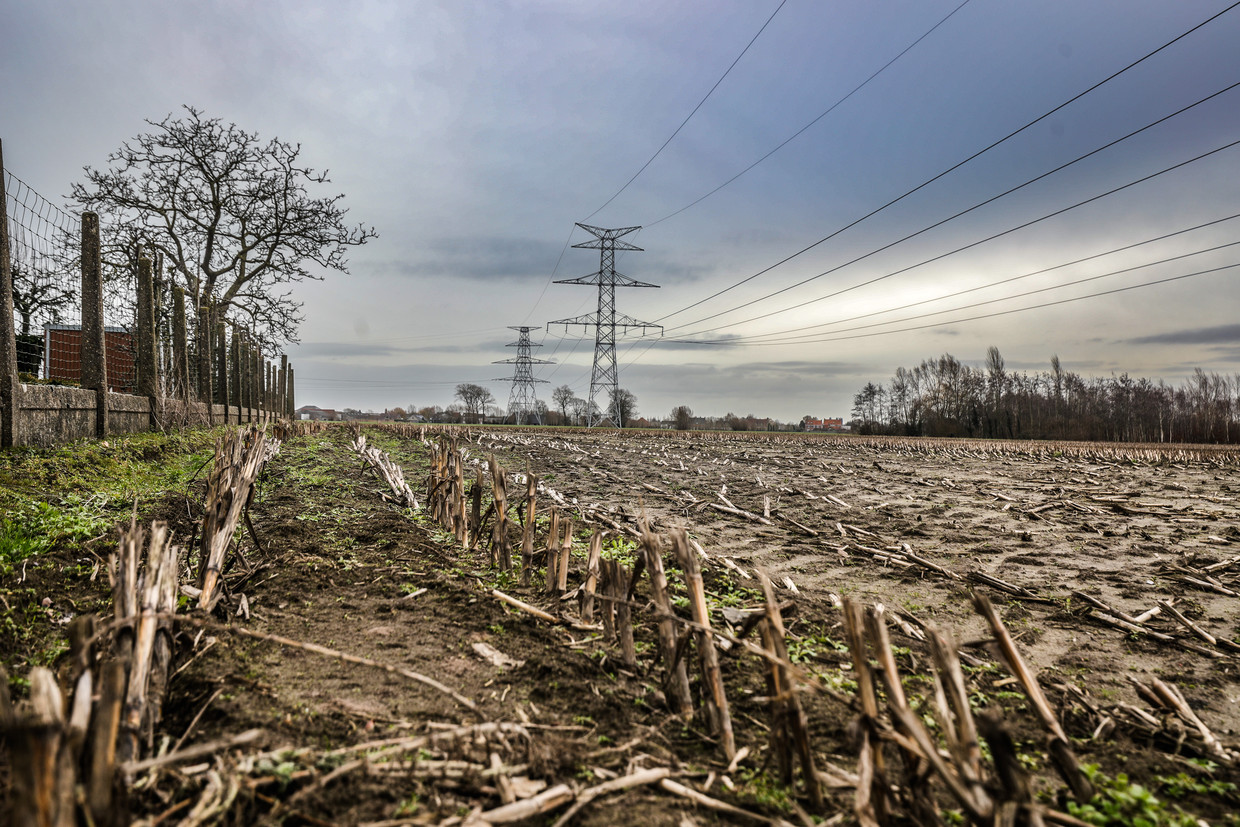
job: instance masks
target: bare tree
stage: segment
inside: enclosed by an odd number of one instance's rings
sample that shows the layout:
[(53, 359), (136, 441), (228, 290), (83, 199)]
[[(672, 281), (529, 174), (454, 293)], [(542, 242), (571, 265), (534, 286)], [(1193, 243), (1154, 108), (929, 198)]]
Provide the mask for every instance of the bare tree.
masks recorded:
[(346, 250), (377, 236), (373, 229), (346, 226), (341, 194), (324, 196), (312, 194), (310, 189), (329, 182), (328, 174), (303, 165), (300, 144), (268, 140), (186, 106), (183, 118), (170, 114), (159, 122), (147, 121), (154, 131), (139, 135), (108, 156), (106, 169), (85, 168), (86, 182), (72, 185), (72, 197), (85, 209), (99, 211), (107, 226), (106, 256), (112, 267), (129, 268), (134, 242), (163, 253), (168, 270), (183, 284), (195, 307), (213, 304), (223, 313), (242, 317), (270, 345), (296, 340), (301, 304), (292, 299), (289, 285), (307, 279), (321, 279), (323, 269), (347, 273)]
[(680, 405), (672, 410), (671, 414), (676, 430), (688, 430), (692, 427), (693, 412), (687, 405)]
[(469, 383), (461, 383), (456, 386), (454, 397), (460, 401), (468, 422), (479, 422), (483, 413), (487, 411), (488, 407), (494, 404), (495, 400), (491, 391), (480, 385)]
[(567, 421), (571, 404), (575, 397), (573, 390), (566, 384), (555, 388), (552, 392), (552, 399), (562, 419)]
[(637, 415), (637, 400), (635, 395), (626, 389), (618, 388), (610, 396), (609, 411), (615, 420), (614, 424), (622, 429), (631, 419)]

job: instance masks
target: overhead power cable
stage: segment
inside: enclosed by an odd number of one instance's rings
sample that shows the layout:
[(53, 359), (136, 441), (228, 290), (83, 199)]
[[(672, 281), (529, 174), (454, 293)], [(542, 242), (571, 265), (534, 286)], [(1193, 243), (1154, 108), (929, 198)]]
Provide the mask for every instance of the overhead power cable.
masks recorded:
[(898, 319), (874, 322), (829, 332), (788, 335), (759, 342), (748, 339), (727, 339), (718, 341), (732, 345), (744, 340), (747, 344), (781, 344), (819, 341), (821, 336), (887, 326), (976, 308), (1014, 300), (1109, 278), (1240, 245), (1240, 240), (1162, 259), (1043, 287), (951, 308), (931, 311)]
[(765, 161), (816, 124), (866, 86), (945, 23), (972, 0), (964, 0), (944, 17), (863, 81), (817, 116), (794, 133), (758, 159), (713, 189), (686, 205), (658, 219), (643, 225), (648, 229), (693, 207), (731, 184)]
[(787, 0), (781, 0), (779, 5), (753, 37), (706, 94), (659, 148), (625, 184), (605, 202), (584, 220), (588, 221), (604, 209), (631, 185), (650, 165), (670, 143), (705, 103), (746, 53), (787, 2)]
[[(660, 147), (625, 184), (604, 203), (584, 220), (588, 221), (604, 209), (631, 185), (671, 142), (713, 93), (745, 54), (787, 2), (787, 0), (781, 0), (779, 5), (753, 37), (706, 94)], [(543, 286), (538, 298), (527, 315), (525, 322), (529, 321), (540, 304), (548, 288), (554, 281), (559, 267), (570, 244), (573, 230), (570, 228), (570, 234), (562, 247), (551, 275)], [(545, 341), (549, 331), (545, 331), (541, 341)]]
[[(942, 321), (890, 330), (846, 335), (828, 335), (803, 341), (798, 344), (818, 343), (850, 340), (902, 333), (999, 317), (1032, 310), (1042, 309), (1135, 290), (1221, 272), (1240, 267), (1240, 262), (1142, 283), (1044, 303), (957, 319)], [(662, 340), (682, 344), (713, 345), (726, 345), (731, 343), (725, 340), (720, 342), (677, 340)], [(763, 342), (765, 343), (751, 343), (747, 346), (768, 346), (783, 345), (787, 343)]]
[(1119, 76), (1146, 61), (1240, 5), (1238, 1), (1184, 32), (1029, 122), (893, 199), (779, 261), (706, 297), (654, 320), (660, 322), (712, 300), (753, 280), (800, 256), (921, 190), (1058, 112)]
[[(1055, 211), (1017, 225), (941, 254), (853, 286), (785, 308), (695, 333), (681, 335), (700, 335), (755, 321), (815, 303), (841, 294), (946, 258), (957, 253), (973, 248), (1071, 211), (1211, 156), (1240, 144), (1240, 140), (1236, 140), (1181, 162)], [(754, 302), (747, 302), (728, 312), (743, 308)], [(720, 314), (716, 314), (698, 321), (704, 321)], [(687, 324), (672, 329), (684, 328)]]
[(1018, 275), (897, 306), (790, 329), (730, 338), (729, 343), (746, 342), (831, 327), (950, 299), (1011, 283), (1131, 250), (1239, 218), (1240, 212), (1228, 216), (1105, 251)]

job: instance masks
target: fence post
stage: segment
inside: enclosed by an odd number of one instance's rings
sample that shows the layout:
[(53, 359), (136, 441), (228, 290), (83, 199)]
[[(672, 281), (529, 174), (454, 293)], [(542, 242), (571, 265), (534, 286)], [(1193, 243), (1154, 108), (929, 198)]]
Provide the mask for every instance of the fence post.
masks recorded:
[(261, 419), (262, 395), (260, 353), (260, 348), (256, 345), (251, 351), (250, 360), (251, 402), (257, 419)]
[(265, 361), (264, 369), (265, 377), (264, 408), (269, 413), (274, 412), (274, 365), (269, 361)]
[(294, 371), (291, 363), (288, 368), (287, 381), (287, 415), (291, 420), (295, 417)]
[(16, 354), (16, 332), (13, 301), (7, 210), (7, 198), (5, 190), (2, 146), (0, 142), (0, 447), (12, 447), (15, 443), (16, 433), (18, 376)]
[(138, 261), (136, 334), (137, 338), (136, 354), (137, 358), (137, 394), (147, 397), (149, 405), (150, 427), (155, 427), (157, 423), (157, 369), (154, 289), (151, 259), (144, 255)]
[(278, 404), (277, 408), (281, 417), (288, 417), (287, 402), (287, 381), (288, 359), (286, 354), (282, 354), (278, 377)]
[(227, 359), (227, 344), (225, 322), (222, 311), (218, 309), (213, 319), (216, 342), (216, 361), (215, 365), (217, 372), (218, 398), (223, 407), (223, 424), (228, 424), (229, 418), (229, 393)]
[(108, 434), (108, 390), (101, 266), (101, 251), (98, 213), (87, 212), (82, 214), (82, 242), (81, 246), (82, 278), (81, 291), (82, 295), (81, 387), (96, 391), (96, 436), (102, 438)]
[(198, 308), (197, 330), (195, 332), (198, 342), (198, 401), (207, 404), (207, 424), (211, 426), (211, 404), (215, 395), (211, 390), (211, 305), (201, 304)]
[(241, 384), (240, 333), (235, 323), (232, 328), (230, 372), (230, 383), (232, 390), (232, 401), (237, 407), (236, 424), (242, 424), (242, 401), (244, 397), (243, 389)]
[(241, 345), (241, 353), (239, 353), (239, 362), (241, 362), (241, 393), (242, 403), (246, 412), (246, 422), (254, 422), (254, 384), (252, 380), (254, 373), (253, 361), (250, 355), (249, 336), (242, 336)]
[(176, 396), (180, 397), (185, 405), (184, 418), (188, 421), (190, 413), (189, 407), (191, 396), (189, 385), (188, 338), (183, 287), (178, 285), (173, 288), (173, 367), (172, 373)]

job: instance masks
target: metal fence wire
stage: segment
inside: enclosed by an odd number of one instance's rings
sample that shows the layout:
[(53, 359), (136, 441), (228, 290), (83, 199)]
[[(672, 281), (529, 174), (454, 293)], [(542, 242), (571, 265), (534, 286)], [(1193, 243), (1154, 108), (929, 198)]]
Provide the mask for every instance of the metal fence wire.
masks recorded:
[[(18, 372), (25, 379), (38, 379), (76, 385), (81, 379), (81, 218), (56, 205), (6, 168), (4, 174), (10, 248)], [(109, 388), (132, 393), (135, 385), (135, 351), (132, 333), (135, 315), (133, 274), (126, 268), (117, 268), (104, 283), (105, 342)]]

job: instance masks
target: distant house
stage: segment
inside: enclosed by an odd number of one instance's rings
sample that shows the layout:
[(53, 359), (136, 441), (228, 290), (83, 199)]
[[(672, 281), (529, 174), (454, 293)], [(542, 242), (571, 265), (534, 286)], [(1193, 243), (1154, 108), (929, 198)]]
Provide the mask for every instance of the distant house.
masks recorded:
[(830, 419), (816, 419), (807, 417), (803, 422), (805, 431), (843, 432), (847, 430), (842, 419), (838, 418)]
[[(46, 379), (67, 383), (80, 383), (82, 378), (81, 350), (83, 337), (81, 325), (48, 325), (44, 327)], [(107, 384), (110, 391), (133, 394), (136, 390), (136, 348), (133, 333), (123, 328), (106, 326), (104, 334)]]
[(296, 417), (301, 420), (322, 421), (335, 421), (340, 418), (339, 414), (333, 409), (322, 409), (316, 406), (310, 405), (300, 407), (296, 411)]

